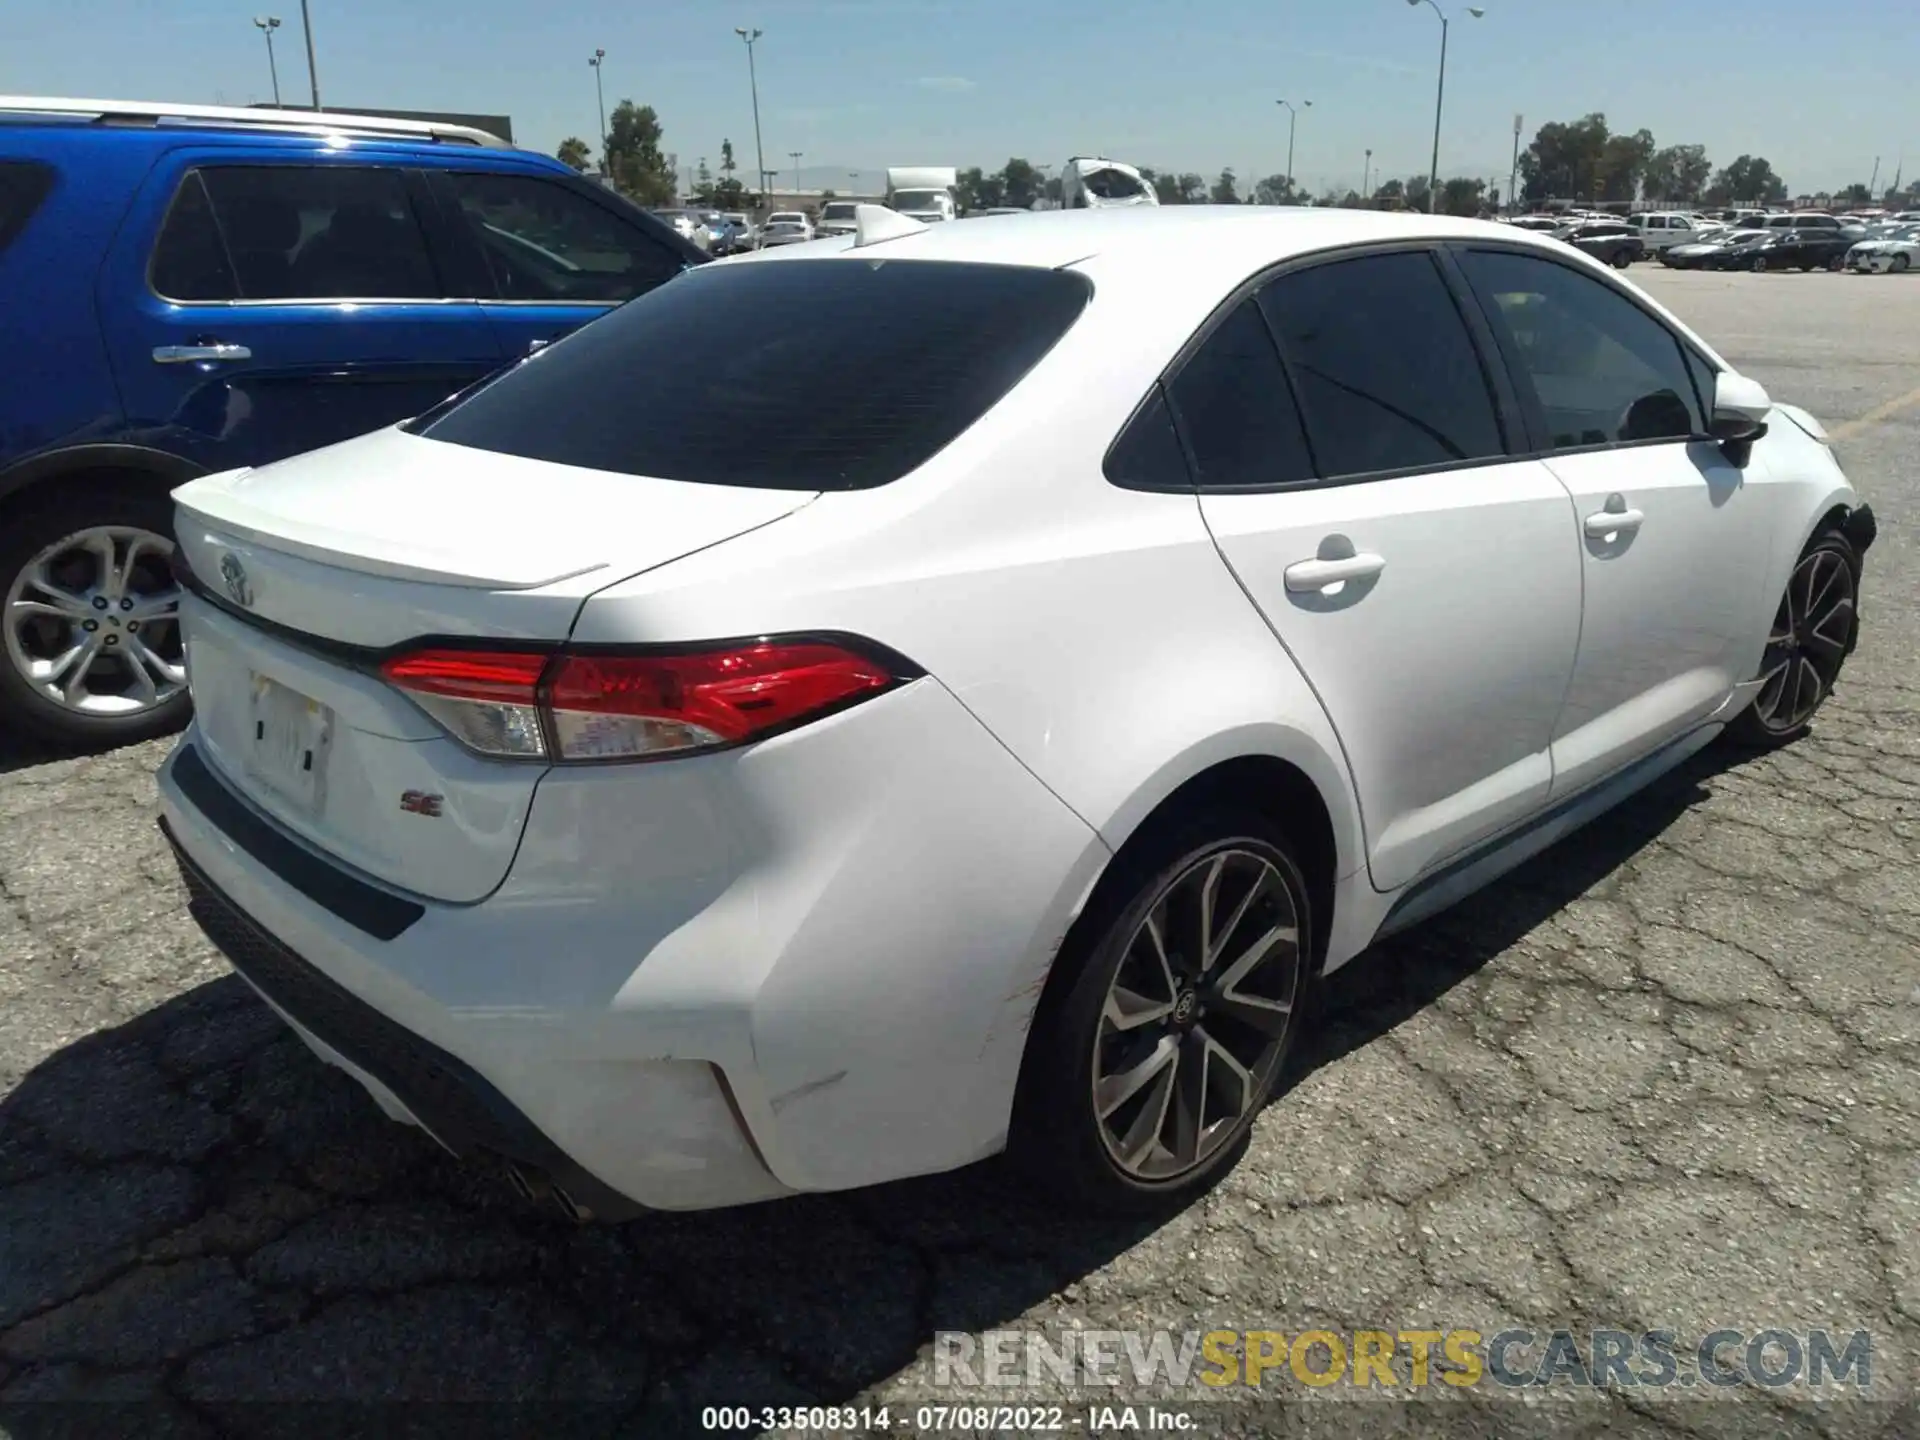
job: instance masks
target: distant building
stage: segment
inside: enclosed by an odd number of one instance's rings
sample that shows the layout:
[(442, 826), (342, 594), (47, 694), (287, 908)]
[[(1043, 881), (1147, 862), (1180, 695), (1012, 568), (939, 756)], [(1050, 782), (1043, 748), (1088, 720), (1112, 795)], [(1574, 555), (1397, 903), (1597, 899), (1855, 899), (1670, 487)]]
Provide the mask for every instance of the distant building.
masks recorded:
[[(329, 107), (341, 113), (423, 122), (460, 125), (484, 131), (512, 143), (513, 136), (510, 116), (410, 110), (352, 105)], [(293, 104), (272, 105), (257, 103), (251, 108), (309, 111), (312, 106)]]

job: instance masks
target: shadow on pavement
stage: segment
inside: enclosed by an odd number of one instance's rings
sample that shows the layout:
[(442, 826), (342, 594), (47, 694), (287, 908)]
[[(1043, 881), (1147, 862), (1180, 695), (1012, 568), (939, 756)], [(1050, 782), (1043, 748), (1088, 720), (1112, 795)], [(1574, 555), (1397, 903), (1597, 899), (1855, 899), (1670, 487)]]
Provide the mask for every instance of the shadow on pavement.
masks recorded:
[[(998, 1164), (851, 1194), (575, 1230), (523, 1204), (499, 1177), (451, 1162), (418, 1133), (387, 1123), (353, 1083), (314, 1060), (236, 977), (205, 985), (125, 1025), (78, 1040), (38, 1066), (0, 1105), (0, 1428), (22, 1438), (70, 1432), (77, 1401), (137, 1403), (141, 1433), (209, 1423), (216, 1432), (367, 1429), (352, 1404), (419, 1401), (422, 1426), (470, 1435), (494, 1429), (692, 1433), (702, 1405), (767, 1406), (844, 1403), (913, 1361), (938, 1331), (988, 1329), (1044, 1306), (1167, 1223), (1079, 1220), (1018, 1192)], [(1349, 965), (1329, 982), (1317, 1033), (1300, 1055), (1294, 1080), (1374, 1040), (1457, 984), (1634, 855), (1704, 793), (1698, 782), (1723, 763), (1710, 754), (1449, 914)], [(498, 1401), (496, 1408), (431, 1409), (447, 1401)]]

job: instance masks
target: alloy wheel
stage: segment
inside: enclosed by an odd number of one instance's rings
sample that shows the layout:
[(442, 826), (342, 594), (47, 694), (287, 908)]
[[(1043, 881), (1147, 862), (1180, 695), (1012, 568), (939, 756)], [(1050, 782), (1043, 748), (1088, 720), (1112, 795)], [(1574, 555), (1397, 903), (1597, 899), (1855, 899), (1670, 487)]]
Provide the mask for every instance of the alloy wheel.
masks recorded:
[(1107, 1155), (1119, 1169), (1137, 1180), (1162, 1183), (1198, 1169), (1234, 1137), (1242, 1122), (1270, 1090), (1299, 995), (1302, 957), (1298, 908), (1281, 870), (1254, 849), (1233, 847), (1206, 855), (1167, 884), (1131, 938), (1110, 983), (1095, 1040), (1091, 1079), (1093, 1107)]
[(172, 570), (173, 543), (162, 535), (131, 526), (98, 526), (71, 533), (40, 551), (16, 575), (6, 598), (4, 632), (7, 657), (18, 675), (41, 696), (66, 711), (105, 718), (124, 718), (154, 710), (186, 690), (186, 673), (179, 624), (180, 590)]
[(1762, 687), (1754, 703), (1756, 717), (1765, 729), (1774, 733), (1789, 733), (1807, 722), (1832, 689), (1847, 653), (1855, 616), (1855, 578), (1844, 556), (1831, 549), (1817, 549), (1804, 558), (1791, 576), (1770, 632), (1761, 669)]

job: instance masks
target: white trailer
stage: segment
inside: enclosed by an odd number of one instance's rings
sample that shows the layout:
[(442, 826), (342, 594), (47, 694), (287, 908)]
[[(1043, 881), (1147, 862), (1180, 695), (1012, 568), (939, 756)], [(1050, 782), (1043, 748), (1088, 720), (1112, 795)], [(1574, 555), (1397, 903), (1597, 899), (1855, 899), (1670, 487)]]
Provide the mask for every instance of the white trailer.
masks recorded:
[(958, 167), (913, 166), (888, 168), (886, 205), (893, 209), (923, 223), (934, 223), (956, 219), (958, 210), (956, 194)]

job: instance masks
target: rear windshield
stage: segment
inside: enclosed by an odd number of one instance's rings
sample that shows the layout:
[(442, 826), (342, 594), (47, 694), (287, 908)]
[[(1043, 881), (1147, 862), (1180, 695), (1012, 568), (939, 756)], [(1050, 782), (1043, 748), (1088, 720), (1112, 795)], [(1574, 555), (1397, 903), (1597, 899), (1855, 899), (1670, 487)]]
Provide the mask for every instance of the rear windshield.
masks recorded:
[[(795, 490), (854, 490), (884, 485), (922, 465), (986, 413), (1044, 356), (1082, 313), (1093, 291), (1084, 276), (1060, 270), (937, 261), (830, 259), (821, 261), (723, 264), (688, 272), (591, 324), (411, 427), (430, 439), (560, 464), (685, 481)], [(702, 341), (714, 335), (734, 337), (719, 347)]]
[(52, 172), (50, 168), (37, 162), (0, 160), (0, 253), (4, 251), (22, 230), (51, 188)]

